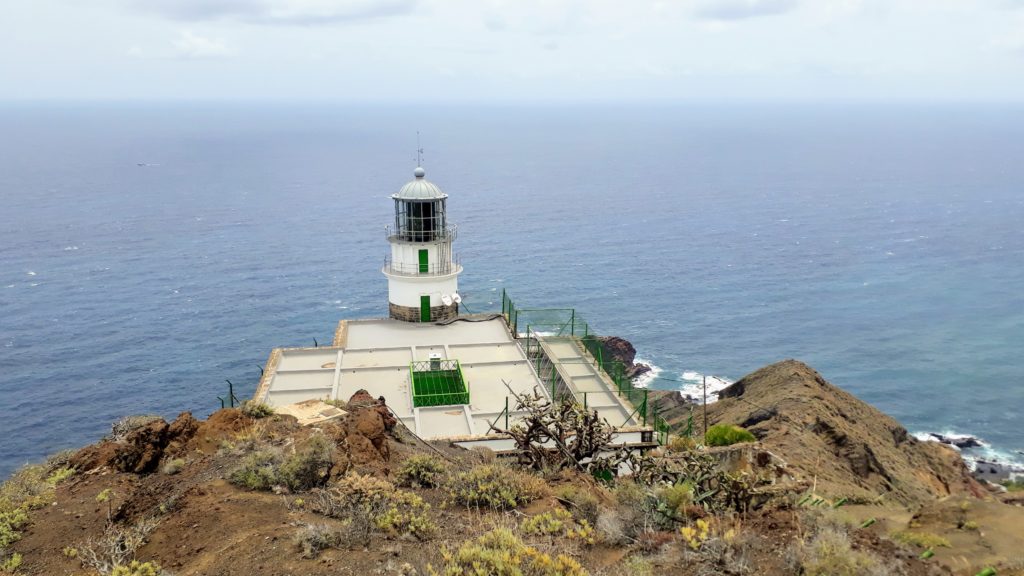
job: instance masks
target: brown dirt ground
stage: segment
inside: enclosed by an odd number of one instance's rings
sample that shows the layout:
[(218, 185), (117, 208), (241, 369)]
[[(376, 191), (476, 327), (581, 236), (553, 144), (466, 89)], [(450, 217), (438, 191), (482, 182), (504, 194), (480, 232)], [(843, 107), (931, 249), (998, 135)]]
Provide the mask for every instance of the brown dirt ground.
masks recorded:
[[(80, 451), (74, 459), (83, 465), (78, 473), (57, 487), (53, 504), (34, 511), (22, 539), (11, 547), (25, 557), (21, 573), (36, 575), (88, 574), (79, 561), (62, 553), (68, 547), (78, 548), (102, 533), (109, 519), (126, 526), (148, 517), (160, 521), (136, 555), (141, 560), (154, 560), (176, 576), (209, 575), (217, 576), (363, 574), (401, 574), (407, 565), (424, 575), (426, 564), (439, 565), (442, 548), (452, 548), (497, 526), (516, 526), (523, 518), (563, 506), (555, 497), (546, 497), (522, 509), (508, 512), (480, 512), (446, 504), (446, 494), (440, 489), (415, 490), (429, 505), (439, 533), (429, 541), (376, 535), (368, 546), (326, 550), (316, 559), (302, 559), (294, 539), (304, 525), (338, 525), (338, 521), (317, 514), (296, 503), (296, 495), (249, 491), (229, 484), (225, 478), (238, 464), (237, 452), (219, 449), (224, 442), (239, 443), (254, 438), (283, 447), (301, 446), (315, 429), (299, 426), (293, 417), (275, 416), (254, 421), (235, 410), (221, 410), (205, 422), (192, 424), (187, 414), (170, 424), (154, 424), (117, 442), (104, 441)], [(366, 413), (378, 410), (374, 405), (350, 407), (350, 416), (318, 427), (338, 443), (332, 477), (353, 470), (392, 479), (401, 462), (412, 454), (442, 453), (456, 472), (495, 458), (493, 454), (434, 443), (428, 448), (400, 427), (389, 430), (383, 415), (378, 426)], [(593, 574), (623, 575), (622, 560), (642, 546), (658, 574), (728, 574), (730, 570), (696, 562), (686, 550), (677, 531), (655, 533), (632, 547), (598, 544), (588, 549), (533, 537), (526, 542), (544, 551), (573, 553)], [(788, 549), (807, 533), (799, 511), (784, 499), (770, 507), (731, 519), (740, 525), (745, 553), (760, 576), (792, 574), (787, 562)], [(1019, 519), (986, 502), (971, 503), (980, 527), (976, 534), (952, 534), (953, 548), (936, 553), (956, 567), (955, 554), (971, 554), (970, 566), (987, 550), (993, 559), (1019, 543), (1009, 528)], [(851, 531), (854, 548), (872, 551), (911, 576), (944, 573), (937, 562), (921, 562), (916, 555), (884, 539), (893, 522), (911, 522), (911, 513), (898, 509), (905, 516), (888, 518), (867, 530)], [(596, 496), (603, 506), (612, 506), (611, 495), (589, 478), (563, 472), (547, 479), (552, 491), (568, 483)], [(916, 521), (927, 527), (950, 524), (947, 509), (921, 513)], [(181, 471), (170, 476), (160, 470), (172, 457), (187, 461)], [(155, 457), (159, 464), (145, 472), (132, 471), (142, 462)], [(854, 506), (848, 514), (876, 514), (876, 507), (863, 511)], [(110, 489), (110, 502), (97, 502), (97, 494)]]

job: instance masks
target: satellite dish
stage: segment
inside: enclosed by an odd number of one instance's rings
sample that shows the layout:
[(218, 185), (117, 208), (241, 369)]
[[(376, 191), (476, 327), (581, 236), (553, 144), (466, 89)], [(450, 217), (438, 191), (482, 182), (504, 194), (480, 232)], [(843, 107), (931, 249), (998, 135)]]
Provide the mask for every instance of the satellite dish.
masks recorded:
[(441, 297), (442, 302), (446, 306), (451, 306), (453, 301), (453, 300), (452, 296), (445, 294), (444, 293)]
[(462, 302), (462, 298), (458, 293), (454, 293), (451, 295), (451, 299), (456, 303), (460, 303)]

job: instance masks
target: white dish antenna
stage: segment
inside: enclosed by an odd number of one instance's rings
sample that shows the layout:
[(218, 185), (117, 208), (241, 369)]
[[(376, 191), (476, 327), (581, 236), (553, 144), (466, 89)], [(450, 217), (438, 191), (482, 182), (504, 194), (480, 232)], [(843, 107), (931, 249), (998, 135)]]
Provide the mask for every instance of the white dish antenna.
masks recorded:
[(441, 296), (442, 303), (446, 306), (451, 306), (453, 302), (453, 297), (449, 295), (445, 294)]
[(451, 299), (456, 303), (461, 303), (462, 301), (462, 297), (457, 293), (455, 293), (451, 295)]

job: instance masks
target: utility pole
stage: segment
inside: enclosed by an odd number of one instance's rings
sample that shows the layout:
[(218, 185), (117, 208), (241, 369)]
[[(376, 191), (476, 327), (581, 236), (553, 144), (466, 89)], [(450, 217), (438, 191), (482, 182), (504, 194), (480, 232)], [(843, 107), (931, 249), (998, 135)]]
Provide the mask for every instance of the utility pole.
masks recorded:
[(707, 415), (707, 389), (706, 382), (707, 376), (703, 374), (703, 409), (704, 429), (705, 442), (708, 428)]

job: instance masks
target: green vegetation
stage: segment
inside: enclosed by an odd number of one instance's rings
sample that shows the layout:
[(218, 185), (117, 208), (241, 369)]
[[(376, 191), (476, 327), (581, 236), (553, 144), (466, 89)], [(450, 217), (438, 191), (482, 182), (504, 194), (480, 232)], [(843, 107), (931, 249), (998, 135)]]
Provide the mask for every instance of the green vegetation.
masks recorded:
[(323, 485), (327, 480), (333, 464), (332, 454), (335, 447), (332, 441), (323, 435), (314, 435), (304, 445), (286, 458), (281, 455), (281, 451), (270, 447), (258, 448), (244, 456), (240, 465), (228, 475), (228, 479), (231, 483), (254, 490), (268, 490), (277, 485), (287, 486), (291, 491), (302, 491)]
[(342, 542), (342, 533), (325, 525), (304, 525), (296, 535), (295, 542), (300, 551), (301, 557), (308, 559), (316, 558), (323, 550), (339, 546)]
[(948, 539), (933, 533), (906, 531), (893, 532), (891, 536), (893, 540), (902, 544), (920, 547), (921, 548), (950, 547), (951, 545)]
[(56, 486), (74, 475), (75, 470), (66, 466), (66, 455), (57, 455), (45, 464), (27, 465), (18, 470), (6, 481), (0, 484), (0, 572), (14, 573), (22, 563), (22, 556), (14, 552), (9, 557), (7, 548), (22, 537), (21, 530), (29, 521), (30, 511), (40, 508), (53, 501)]
[(496, 464), (483, 464), (453, 476), (448, 481), (446, 487), (453, 501), (464, 506), (476, 508), (487, 508), (500, 510), (509, 509), (528, 503), (545, 495), (548, 491), (546, 483), (538, 477), (523, 471)]
[(584, 576), (588, 573), (577, 561), (567, 555), (559, 554), (554, 557), (524, 544), (520, 538), (507, 528), (498, 528), (460, 546), (457, 551), (443, 550), (442, 555), (444, 562), (440, 572), (428, 567), (428, 573), (437, 576)]
[(21, 554), (13, 553), (11, 556), (5, 559), (0, 559), (0, 572), (4, 573), (15, 574), (21, 565), (23, 558)]
[(1024, 478), (1018, 478), (1007, 480), (1002, 482), (1001, 485), (1007, 488), (1008, 491), (1013, 492), (1020, 491), (1024, 491)]
[(581, 487), (574, 485), (566, 485), (558, 490), (557, 495), (560, 500), (566, 502), (570, 505), (572, 514), (578, 521), (583, 520), (587, 521), (590, 525), (596, 525), (601, 509), (601, 504), (599, 499), (595, 494), (595, 488), (585, 485)]
[(312, 508), (323, 515), (345, 521), (346, 532), (340, 536), (343, 542), (357, 541), (366, 543), (374, 531), (401, 536), (410, 536), (420, 539), (428, 538), (435, 532), (436, 527), (429, 515), (430, 505), (424, 502), (418, 495), (398, 489), (388, 481), (370, 476), (353, 473), (345, 476), (329, 488), (316, 491), (311, 497), (313, 501)]
[(273, 415), (275, 412), (272, 407), (264, 403), (251, 400), (247, 400), (241, 405), (240, 409), (243, 414), (254, 419), (261, 419)]
[(709, 428), (705, 435), (705, 441), (708, 446), (727, 446), (743, 442), (753, 442), (757, 439), (748, 431), (738, 426), (727, 424), (718, 424)]
[(186, 461), (180, 458), (177, 458), (167, 461), (163, 467), (163, 473), (169, 475), (173, 475), (178, 473), (185, 467)]
[(847, 533), (828, 528), (821, 531), (808, 543), (800, 546), (799, 554), (801, 573), (810, 576), (863, 576), (888, 574), (887, 569), (875, 555), (865, 551), (854, 550)]
[(278, 477), (277, 470), (277, 454), (267, 449), (262, 449), (247, 454), (238, 468), (229, 474), (228, 479), (231, 483), (253, 490), (270, 490), (277, 482)]
[(692, 451), (697, 448), (697, 443), (692, 437), (683, 435), (673, 435), (665, 447), (666, 451), (670, 453), (676, 453)]
[(305, 445), (287, 458), (280, 466), (277, 474), (279, 482), (285, 485), (292, 491), (302, 491), (323, 485), (327, 480), (333, 464), (332, 455), (335, 448), (334, 442), (320, 433), (311, 437)]
[(154, 562), (148, 562), (142, 563), (134, 560), (128, 565), (115, 566), (110, 573), (110, 576), (159, 576), (162, 572), (160, 566)]
[(439, 486), (446, 471), (446, 466), (439, 458), (429, 455), (415, 455), (406, 459), (402, 464), (397, 475), (400, 485), (416, 488), (433, 488)]

